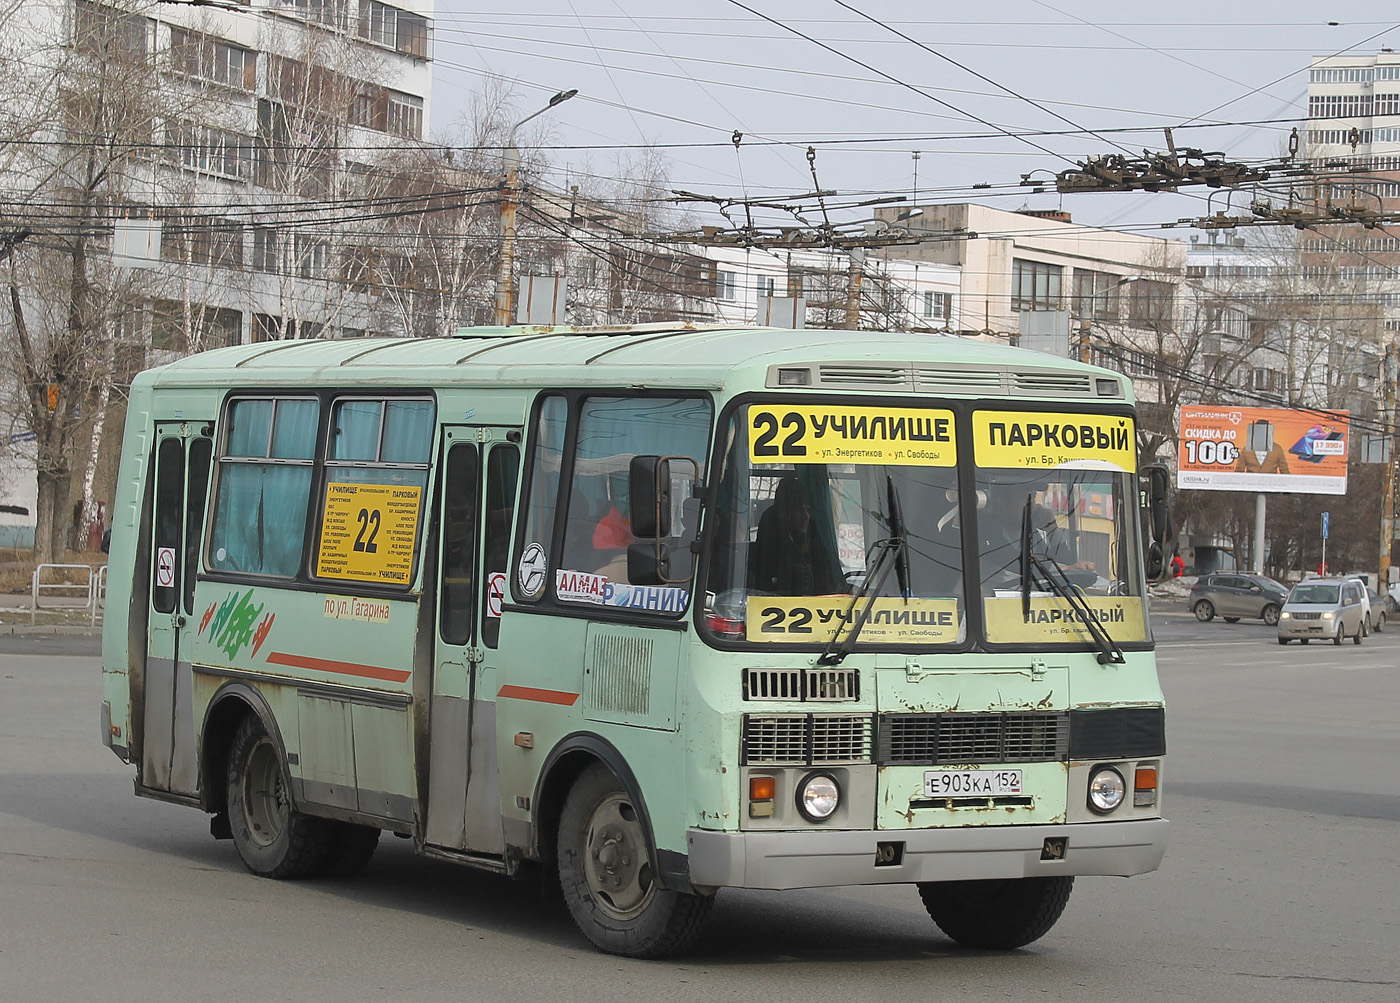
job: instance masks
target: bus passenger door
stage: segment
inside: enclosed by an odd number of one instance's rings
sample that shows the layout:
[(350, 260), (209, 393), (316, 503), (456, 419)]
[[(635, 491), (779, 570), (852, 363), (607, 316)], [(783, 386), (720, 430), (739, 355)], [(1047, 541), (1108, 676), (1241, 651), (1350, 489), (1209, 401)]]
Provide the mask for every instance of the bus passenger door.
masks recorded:
[(503, 854), (505, 847), (501, 825), (495, 713), (496, 651), (520, 461), (519, 430), (494, 427), (452, 426), (444, 429), (439, 538), (438, 627), (430, 720), (429, 798), (426, 843), (487, 854)]
[(198, 625), (193, 622), (194, 590), (212, 455), (212, 425), (195, 426), (190, 423), (156, 423), (152, 540), (144, 701), (144, 727), (141, 782), (147, 788), (189, 795), (197, 793), (196, 734), (192, 696), (192, 667), (184, 652)]

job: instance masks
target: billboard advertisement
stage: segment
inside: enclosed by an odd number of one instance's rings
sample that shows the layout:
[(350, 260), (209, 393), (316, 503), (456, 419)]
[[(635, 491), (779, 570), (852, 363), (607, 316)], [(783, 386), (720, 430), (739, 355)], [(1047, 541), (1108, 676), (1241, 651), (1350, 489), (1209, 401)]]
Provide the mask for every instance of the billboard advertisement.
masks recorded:
[(1345, 495), (1346, 489), (1349, 428), (1347, 412), (1316, 413), (1285, 409), (1192, 405), (1180, 407), (1177, 483), (1179, 489), (1227, 490)]

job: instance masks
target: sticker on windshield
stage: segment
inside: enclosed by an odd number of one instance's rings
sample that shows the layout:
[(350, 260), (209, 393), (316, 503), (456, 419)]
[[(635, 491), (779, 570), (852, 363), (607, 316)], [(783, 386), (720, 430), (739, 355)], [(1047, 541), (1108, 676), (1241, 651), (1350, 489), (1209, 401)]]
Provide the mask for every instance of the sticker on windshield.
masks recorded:
[(1023, 469), (1053, 468), (1087, 461), (1130, 472), (1136, 470), (1136, 446), (1132, 419), (1122, 416), (1037, 412), (976, 411), (973, 416), (974, 460), (978, 466)]
[(941, 409), (803, 405), (751, 405), (748, 411), (750, 461), (754, 464), (793, 463), (825, 463), (884, 464), (953, 467), (957, 463), (953, 412)]
[[(1024, 611), (1021, 596), (984, 599), (987, 640), (994, 643), (1093, 643), (1093, 636), (1083, 622), (1082, 615), (1061, 598), (1034, 594), (1029, 601), (1029, 611)], [(1139, 642), (1147, 639), (1143, 602), (1139, 597), (1115, 596), (1106, 597), (1082, 596), (1081, 600), (1089, 613), (1115, 642)]]
[[(841, 627), (843, 636), (852, 605), (850, 596), (808, 597), (748, 596), (746, 640), (751, 642), (828, 643)], [(881, 597), (873, 601), (869, 617), (861, 631), (857, 643), (927, 644), (956, 642), (959, 632), (958, 600), (954, 599), (908, 599)]]
[(529, 599), (538, 598), (543, 592), (547, 579), (547, 557), (542, 544), (533, 541), (524, 548), (517, 570), (517, 584), (522, 597)]

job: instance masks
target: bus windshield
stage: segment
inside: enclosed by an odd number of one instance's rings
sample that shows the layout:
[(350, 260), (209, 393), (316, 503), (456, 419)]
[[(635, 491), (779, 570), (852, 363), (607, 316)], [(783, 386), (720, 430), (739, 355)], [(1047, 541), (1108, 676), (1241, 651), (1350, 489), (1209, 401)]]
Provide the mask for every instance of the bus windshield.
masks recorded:
[[(963, 644), (973, 639), (995, 645), (1093, 645), (1082, 619), (1091, 615), (1117, 643), (1147, 640), (1137, 533), (1135, 478), (1126, 469), (1084, 458), (1041, 469), (976, 466), (972, 498), (960, 489), (953, 413), (941, 409), (754, 404), (735, 412), (720, 441), (717, 502), (711, 513), (703, 626), (717, 642), (820, 646), (842, 637), (867, 612), (854, 646), (916, 649)], [(850, 440), (854, 422), (864, 441), (858, 449)], [(845, 435), (831, 432), (832, 421), (841, 422)], [(888, 570), (880, 555), (891, 550)], [(872, 435), (871, 418), (882, 419)]]

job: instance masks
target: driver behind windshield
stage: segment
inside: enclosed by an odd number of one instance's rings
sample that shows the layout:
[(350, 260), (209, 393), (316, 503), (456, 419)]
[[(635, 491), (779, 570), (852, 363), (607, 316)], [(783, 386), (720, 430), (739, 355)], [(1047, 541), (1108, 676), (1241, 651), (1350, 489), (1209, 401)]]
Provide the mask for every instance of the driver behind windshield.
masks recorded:
[[(983, 595), (989, 596), (1000, 590), (1016, 590), (1021, 587), (1020, 566), (1022, 546), (1022, 526), (1027, 499), (1045, 487), (1042, 483), (1016, 485), (994, 485), (985, 493), (985, 502), (978, 513), (979, 551)], [(1063, 570), (1097, 571), (1091, 561), (1079, 559), (1073, 535), (1060, 525), (1051, 509), (1031, 502), (1031, 546), (1033, 555), (1052, 558)]]
[(775, 491), (774, 500), (760, 519), (750, 555), (750, 590), (788, 596), (812, 596), (846, 592), (845, 577), (837, 556), (830, 547), (827, 538), (814, 524), (812, 500), (806, 488), (796, 476), (789, 474), (781, 479)]

